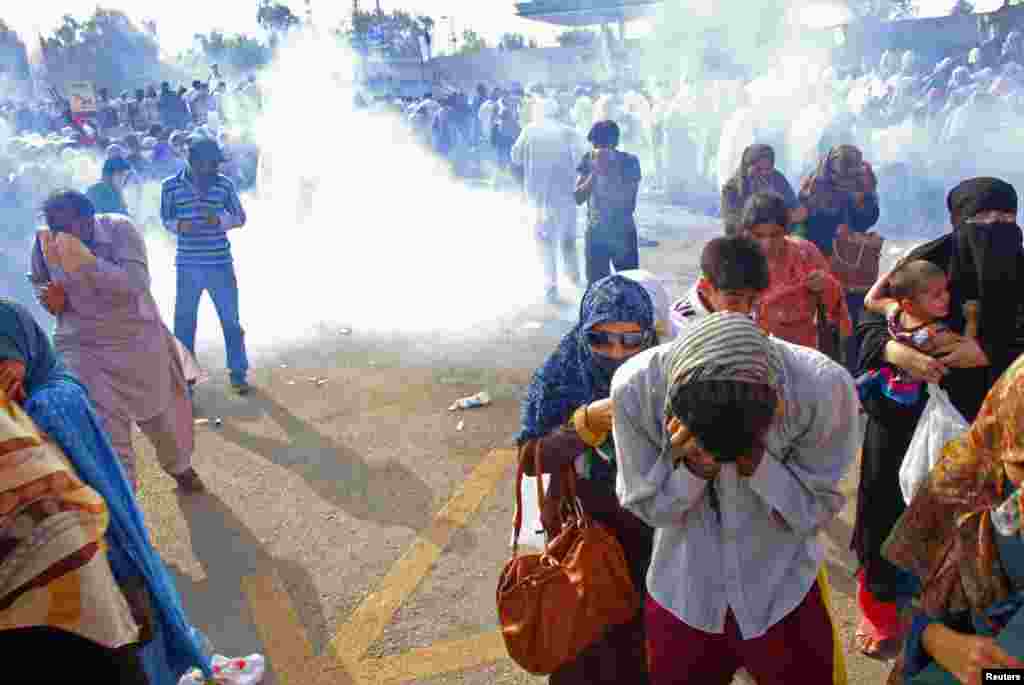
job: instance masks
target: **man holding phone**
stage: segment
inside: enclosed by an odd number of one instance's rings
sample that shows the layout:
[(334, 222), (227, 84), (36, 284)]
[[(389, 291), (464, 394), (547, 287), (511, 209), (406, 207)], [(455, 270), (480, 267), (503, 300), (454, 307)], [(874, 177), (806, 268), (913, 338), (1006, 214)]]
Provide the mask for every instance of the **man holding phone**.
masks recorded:
[(817, 351), (769, 337), (744, 313), (715, 313), (686, 328), (675, 341), (635, 355), (616, 374), (612, 383), (613, 424), (618, 465), (617, 492), (621, 505), (656, 529), (653, 557), (648, 575), (645, 623), (651, 685), (729, 685), (741, 667), (760, 685), (783, 685), (799, 681), (833, 683), (836, 647), (827, 604), (817, 580), (825, 554), (816, 536), (839, 512), (846, 500), (837, 487), (859, 449), (858, 402), (852, 379), (841, 367)]
[(224, 158), (217, 143), (207, 138), (191, 138), (188, 142), (188, 167), (162, 183), (161, 216), (166, 229), (177, 235), (178, 245), (176, 258), (177, 276), (174, 334), (194, 356), (199, 301), (204, 291), (208, 290), (219, 316), (224, 336), (232, 389), (242, 396), (250, 391), (246, 378), (249, 365), (244, 340), (244, 331), (240, 323), (238, 286), (227, 231), (244, 225), (247, 219), (232, 181), (218, 172)]

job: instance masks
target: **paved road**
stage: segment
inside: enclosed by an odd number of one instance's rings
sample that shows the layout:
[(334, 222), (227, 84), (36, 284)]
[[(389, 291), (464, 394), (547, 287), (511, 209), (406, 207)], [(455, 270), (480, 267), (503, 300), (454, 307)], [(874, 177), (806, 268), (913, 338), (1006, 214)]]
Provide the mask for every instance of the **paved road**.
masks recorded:
[[(558, 307), (536, 304), (472, 341), (449, 339), (366, 338), (357, 331), (260, 359), (252, 375), (256, 391), (247, 398), (229, 397), (220, 374), (197, 390), (198, 413), (211, 421), (197, 427), (197, 466), (210, 488), (206, 495), (178, 496), (170, 479), (159, 472), (147, 442), (140, 438), (142, 502), (157, 545), (171, 565), (193, 622), (208, 634), (219, 652), (234, 656), (263, 651), (271, 660), (268, 685), (323, 683), (541, 683), (506, 660), (495, 631), (494, 588), (498, 572), (508, 557), (508, 538), (514, 506), (512, 436), (517, 429), (519, 397), (532, 372), (575, 316), (575, 304)], [(677, 293), (693, 280), (701, 245), (719, 229), (649, 203), (641, 225), (661, 246), (642, 250), (642, 266), (670, 278)], [(857, 469), (842, 484), (851, 504), (824, 536), (843, 639), (848, 647), (855, 626), (853, 560), (848, 552)], [(858, 656), (849, 658), (850, 685), (882, 683), (886, 666)], [(448, 412), (450, 401), (484, 389), (494, 397), (493, 406), (461, 413)], [(202, 360), (216, 369), (222, 352), (212, 349)]]

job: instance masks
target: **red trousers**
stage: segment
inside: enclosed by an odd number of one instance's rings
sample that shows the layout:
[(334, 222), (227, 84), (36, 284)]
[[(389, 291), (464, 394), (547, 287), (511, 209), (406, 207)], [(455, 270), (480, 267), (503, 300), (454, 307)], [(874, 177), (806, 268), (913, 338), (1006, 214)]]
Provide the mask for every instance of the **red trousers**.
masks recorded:
[(869, 637), (879, 641), (893, 639), (898, 639), (902, 637), (904, 630), (897, 605), (892, 602), (882, 602), (873, 595), (868, 587), (864, 569), (861, 569), (857, 574), (858, 587), (857, 592), (857, 603), (860, 610), (862, 619), (858, 631), (867, 633)]
[(742, 639), (731, 609), (727, 613), (724, 634), (711, 634), (689, 627), (648, 596), (645, 603), (645, 624), (650, 685), (730, 685), (738, 668), (745, 668), (759, 685), (792, 685), (796, 683), (829, 684), (833, 682), (833, 627), (816, 582), (799, 606), (760, 637), (746, 640)]

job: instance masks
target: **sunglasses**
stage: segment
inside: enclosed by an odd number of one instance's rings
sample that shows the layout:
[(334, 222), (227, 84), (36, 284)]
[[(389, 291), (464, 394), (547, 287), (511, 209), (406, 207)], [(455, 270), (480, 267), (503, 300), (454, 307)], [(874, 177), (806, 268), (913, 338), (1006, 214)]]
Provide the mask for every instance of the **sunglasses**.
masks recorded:
[(53, 234), (66, 233), (72, 233), (77, 225), (77, 221), (73, 221), (65, 224), (53, 223), (48, 222), (43, 215), (42, 220)]
[(635, 332), (617, 333), (601, 331), (589, 331), (587, 334), (587, 340), (590, 345), (595, 346), (604, 346), (611, 345), (617, 342), (623, 347), (628, 348), (634, 348), (643, 346), (651, 342), (653, 338), (653, 334), (649, 331), (641, 332)]

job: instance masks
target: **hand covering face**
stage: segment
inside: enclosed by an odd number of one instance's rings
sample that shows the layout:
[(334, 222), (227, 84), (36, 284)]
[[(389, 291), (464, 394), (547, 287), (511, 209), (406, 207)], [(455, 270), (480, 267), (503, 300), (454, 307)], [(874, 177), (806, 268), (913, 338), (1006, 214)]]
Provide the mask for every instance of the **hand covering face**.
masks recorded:
[(94, 265), (96, 261), (96, 257), (88, 247), (75, 235), (65, 232), (54, 234), (46, 229), (38, 233), (43, 253), (47, 261), (62, 268), (66, 273), (74, 274), (83, 268)]

